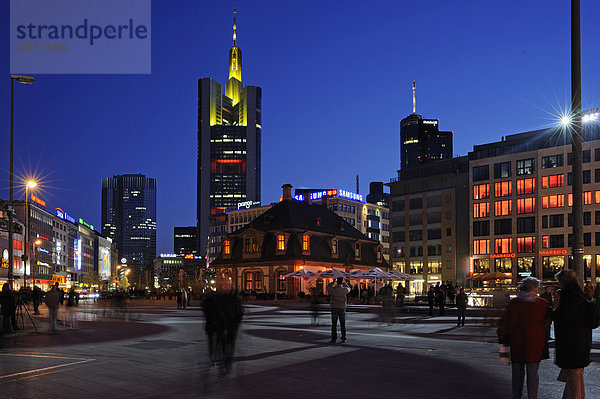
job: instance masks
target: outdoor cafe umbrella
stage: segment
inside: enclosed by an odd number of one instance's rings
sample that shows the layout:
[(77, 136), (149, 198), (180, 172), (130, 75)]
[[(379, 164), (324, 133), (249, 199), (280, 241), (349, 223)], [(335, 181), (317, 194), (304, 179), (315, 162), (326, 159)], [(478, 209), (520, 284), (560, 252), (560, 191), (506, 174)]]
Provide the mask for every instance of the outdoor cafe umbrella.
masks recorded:
[(377, 279), (391, 279), (391, 276), (386, 272), (376, 267), (368, 270), (352, 273), (353, 278), (362, 279), (375, 280), (375, 294), (377, 291)]
[(285, 278), (290, 277), (309, 278), (315, 277), (315, 273), (312, 272), (305, 269), (299, 269), (299, 270), (288, 274), (283, 277)]
[(415, 277), (410, 275), (410, 274), (403, 273), (397, 270), (392, 270), (388, 272), (387, 272), (390, 276), (392, 279), (397, 280), (407, 281), (411, 281), (416, 279)]
[(510, 275), (506, 273), (495, 272), (491, 273), (488, 273), (475, 275), (467, 277), (465, 280), (472, 281), (490, 281), (499, 280), (512, 279), (511, 275)]
[(316, 274), (315, 273), (314, 277), (321, 278), (333, 278), (335, 279), (340, 277), (344, 278), (348, 278), (352, 275), (341, 270), (332, 268)]

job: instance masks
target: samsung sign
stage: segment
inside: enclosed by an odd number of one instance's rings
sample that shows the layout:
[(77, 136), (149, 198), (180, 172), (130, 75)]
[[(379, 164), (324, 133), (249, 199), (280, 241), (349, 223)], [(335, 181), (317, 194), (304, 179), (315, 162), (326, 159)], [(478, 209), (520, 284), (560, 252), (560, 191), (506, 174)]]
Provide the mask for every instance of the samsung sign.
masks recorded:
[[(355, 201), (364, 202), (362, 194), (359, 194), (345, 190), (337, 189), (339, 190), (322, 190), (310, 192), (310, 200), (318, 200), (325, 196), (335, 197), (333, 196), (349, 199)], [(297, 194), (294, 198), (299, 201), (304, 201), (304, 194)]]

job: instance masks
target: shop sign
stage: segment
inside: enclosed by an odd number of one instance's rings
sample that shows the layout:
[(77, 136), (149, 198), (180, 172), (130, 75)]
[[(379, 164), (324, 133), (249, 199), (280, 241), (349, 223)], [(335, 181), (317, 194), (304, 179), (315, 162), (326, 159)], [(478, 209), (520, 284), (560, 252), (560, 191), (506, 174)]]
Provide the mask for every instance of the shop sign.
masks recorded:
[(569, 252), (565, 249), (561, 249), (559, 250), (541, 250), (539, 251), (539, 255), (565, 255)]
[(508, 254), (492, 254), (491, 253), (490, 258), (512, 258), (516, 257), (516, 255), (515, 253), (512, 253)]

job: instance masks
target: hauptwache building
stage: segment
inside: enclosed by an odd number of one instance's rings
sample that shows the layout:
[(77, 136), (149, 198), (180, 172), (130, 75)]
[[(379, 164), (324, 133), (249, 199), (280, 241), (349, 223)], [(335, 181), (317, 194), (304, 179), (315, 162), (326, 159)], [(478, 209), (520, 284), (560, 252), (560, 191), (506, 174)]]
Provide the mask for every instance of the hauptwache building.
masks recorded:
[(323, 288), (323, 280), (308, 281), (297, 278), (283, 278), (286, 274), (303, 269), (317, 273), (332, 268), (348, 272), (356, 270), (367, 270), (376, 266), (386, 270), (389, 266), (383, 257), (382, 246), (380, 242), (370, 239), (325, 206), (307, 201), (297, 201), (292, 196), (292, 186), (286, 183), (283, 187), (282, 200), (241, 229), (224, 236), (222, 251), (210, 265), (216, 268), (217, 278), (239, 291), (275, 294), (279, 293), (291, 297), (297, 296), (300, 291), (308, 292), (309, 285)]

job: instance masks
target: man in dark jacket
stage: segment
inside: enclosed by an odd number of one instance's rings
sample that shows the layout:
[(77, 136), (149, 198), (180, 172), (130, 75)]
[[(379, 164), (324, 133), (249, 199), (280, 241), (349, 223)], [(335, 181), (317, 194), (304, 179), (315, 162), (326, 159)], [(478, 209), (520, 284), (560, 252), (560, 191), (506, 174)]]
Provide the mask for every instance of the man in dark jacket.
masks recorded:
[(576, 279), (575, 271), (566, 269), (556, 274), (555, 278), (558, 282), (559, 287), (557, 305), (556, 309), (552, 313), (552, 318), (555, 324), (556, 355), (555, 362), (561, 369), (558, 380), (566, 383), (563, 398), (577, 399), (585, 397), (584, 375), (583, 369), (590, 364), (590, 353), (592, 341), (592, 329), (588, 324), (585, 305), (586, 299), (583, 291)]
[(466, 293), (464, 292), (464, 288), (461, 287), (459, 293), (456, 297), (456, 306), (458, 311), (458, 315), (457, 326), (464, 326), (465, 324), (465, 316), (468, 298)]
[(498, 330), (499, 343), (510, 346), (510, 353), (512, 364), (512, 399), (518, 399), (522, 398), (523, 385), (525, 378), (525, 369), (527, 372), (527, 391), (529, 399), (537, 399), (539, 380), (538, 371), (541, 360), (549, 357), (546, 338), (546, 325), (550, 318), (550, 310), (547, 301), (538, 297), (539, 280), (533, 277), (526, 277), (521, 283), (517, 297), (511, 300), (507, 305)]
[(338, 277), (335, 283), (333, 282), (327, 286), (327, 291), (330, 295), (330, 303), (332, 319), (331, 336), (330, 343), (336, 343), (337, 337), (337, 323), (338, 317), (340, 322), (341, 336), (341, 342), (345, 344), (346, 340), (345, 315), (345, 311), (347, 304), (346, 296), (351, 290), (348, 284), (344, 283), (342, 277)]

